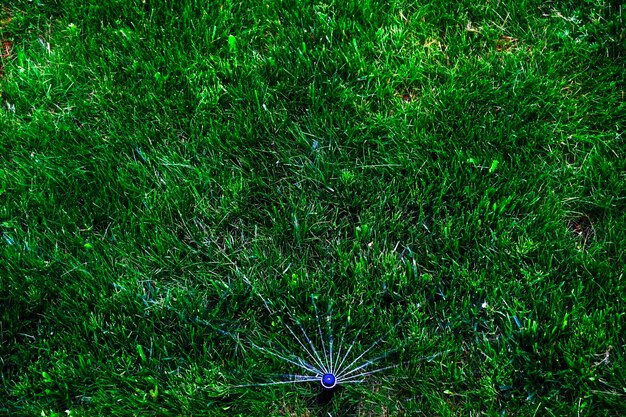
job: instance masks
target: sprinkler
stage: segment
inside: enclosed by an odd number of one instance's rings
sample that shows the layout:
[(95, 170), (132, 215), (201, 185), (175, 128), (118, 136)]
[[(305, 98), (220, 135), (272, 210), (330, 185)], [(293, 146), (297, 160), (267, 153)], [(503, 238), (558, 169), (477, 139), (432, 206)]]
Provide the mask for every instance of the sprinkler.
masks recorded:
[[(244, 340), (251, 348), (300, 369), (296, 374), (282, 374), (281, 380), (268, 382), (234, 385), (233, 388), (268, 386), (302, 383), (320, 383), (322, 391), (321, 396), (323, 400), (330, 400), (339, 386), (363, 383), (368, 376), (401, 366), (402, 362), (375, 366), (380, 362), (387, 360), (400, 348), (385, 349), (379, 356), (371, 354), (384, 345), (387, 337), (404, 321), (404, 317), (391, 326), (389, 330), (366, 347), (362, 348), (360, 342), (369, 319), (355, 332), (348, 332), (349, 318), (344, 322), (336, 338), (333, 331), (333, 312), (330, 306), (326, 314), (320, 314), (316, 301), (316, 296), (312, 295), (310, 299), (313, 307), (313, 328), (308, 330), (299, 318), (285, 309), (288, 320), (280, 320), (293, 342), (293, 349), (287, 349), (283, 343), (272, 344), (271, 340), (257, 343), (251, 340)], [(273, 304), (257, 292), (270, 316), (277, 313), (271, 308)], [(235, 340), (239, 341), (239, 335), (227, 333)]]
[(332, 373), (326, 373), (321, 377), (320, 381), (323, 388), (327, 390), (331, 390), (335, 388), (337, 384), (336, 376)]

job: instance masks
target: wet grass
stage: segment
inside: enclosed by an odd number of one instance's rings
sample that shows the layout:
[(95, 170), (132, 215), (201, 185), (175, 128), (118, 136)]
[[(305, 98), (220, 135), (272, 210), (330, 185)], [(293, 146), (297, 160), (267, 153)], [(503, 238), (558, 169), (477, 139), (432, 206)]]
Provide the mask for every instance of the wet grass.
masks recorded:
[[(533, 415), (620, 416), (626, 412), (625, 329), (626, 186), (625, 9), (602, 1), (430, 2), (413, 2), (199, 1), (13, 1), (0, 10), (0, 415), (205, 415), (210, 416)], [(353, 349), (360, 354), (384, 335), (376, 353), (389, 352), (383, 363), (401, 365), (339, 388), (330, 400), (321, 398), (319, 382), (235, 388), (239, 384), (272, 382), (299, 370), (250, 344), (302, 355), (303, 349), (281, 322), (317, 327), (310, 297), (315, 295), (338, 329), (353, 337), (362, 328)]]

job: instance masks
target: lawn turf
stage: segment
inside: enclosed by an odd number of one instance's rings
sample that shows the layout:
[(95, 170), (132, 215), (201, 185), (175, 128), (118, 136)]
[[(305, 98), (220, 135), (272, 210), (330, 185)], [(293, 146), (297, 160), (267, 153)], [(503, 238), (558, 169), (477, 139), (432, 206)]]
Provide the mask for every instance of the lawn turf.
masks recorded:
[[(0, 415), (69, 415), (328, 416), (535, 416), (621, 416), (626, 414), (626, 266), (626, 50), (625, 7), (602, 1), (430, 2), (350, 0), (340, 2), (163, 0), (41, 1), (14, 0), (0, 9)], [(268, 382), (276, 374), (296, 371), (245, 342), (269, 340), (294, 353), (302, 349), (279, 322), (313, 315), (311, 297), (333, 308), (334, 322), (364, 329), (356, 346), (362, 350), (386, 332), (399, 366), (338, 390), (330, 402), (320, 404), (318, 384), (233, 388), (238, 382)]]

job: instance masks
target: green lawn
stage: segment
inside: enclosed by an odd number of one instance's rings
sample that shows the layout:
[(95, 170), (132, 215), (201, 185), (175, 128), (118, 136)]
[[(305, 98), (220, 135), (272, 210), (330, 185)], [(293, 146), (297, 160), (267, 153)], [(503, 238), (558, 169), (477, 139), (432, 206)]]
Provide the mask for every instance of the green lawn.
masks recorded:
[[(0, 7), (0, 415), (51, 416), (559, 416), (626, 416), (626, 6), (603, 0), (432, 1), (169, 0), (9, 0)], [(330, 399), (316, 382), (238, 387), (279, 381), (305, 370), (276, 356), (311, 358), (299, 322), (322, 356), (333, 334), (336, 358), (342, 334), (345, 352), (362, 362), (383, 356), (367, 370), (390, 367), (357, 384), (341, 384)]]

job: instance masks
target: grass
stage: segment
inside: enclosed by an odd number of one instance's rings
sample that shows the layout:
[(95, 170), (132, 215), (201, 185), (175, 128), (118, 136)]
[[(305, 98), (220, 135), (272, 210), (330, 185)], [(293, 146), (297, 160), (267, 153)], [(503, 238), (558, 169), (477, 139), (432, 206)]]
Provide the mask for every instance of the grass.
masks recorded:
[[(86, 415), (495, 416), (620, 416), (626, 414), (626, 280), (625, 24), (625, 7), (602, 1), (430, 2), (349, 0), (338, 2), (279, 1), (219, 2), (148, 0), (142, 1), (15, 0), (0, 8), (0, 316), (0, 415)], [(339, 389), (328, 404), (317, 403), (319, 384), (229, 389), (238, 380), (261, 382), (293, 370), (245, 344), (245, 339), (264, 340), (297, 351), (299, 347), (279, 323), (288, 314), (311, 318), (310, 296), (335, 305), (339, 324), (351, 310), (351, 329), (367, 324), (358, 345), (367, 346), (408, 312), (409, 316), (388, 339), (399, 348), (399, 367)], [(256, 293), (281, 305), (283, 316), (270, 317)], [(243, 342), (216, 331), (221, 325), (233, 330)], [(446, 352), (430, 362), (416, 358)]]

